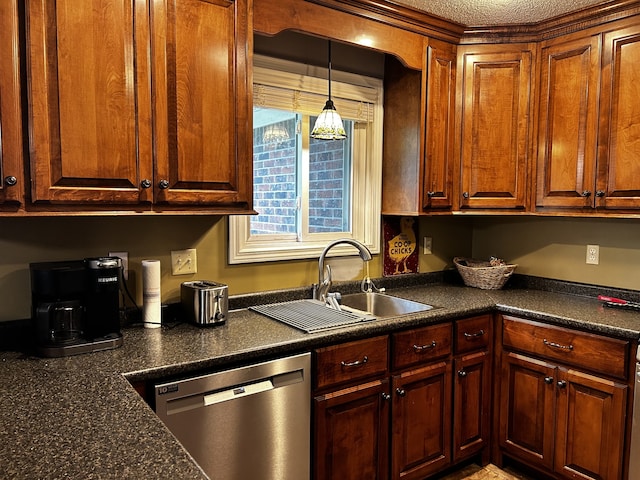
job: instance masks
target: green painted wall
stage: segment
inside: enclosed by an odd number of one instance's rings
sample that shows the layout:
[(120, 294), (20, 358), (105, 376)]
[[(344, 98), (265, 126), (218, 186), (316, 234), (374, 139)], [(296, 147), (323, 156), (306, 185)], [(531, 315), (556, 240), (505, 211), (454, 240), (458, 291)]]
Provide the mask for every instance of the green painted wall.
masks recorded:
[[(167, 302), (178, 300), (181, 281), (207, 279), (229, 284), (231, 294), (237, 294), (307, 286), (317, 281), (317, 260), (263, 263), (252, 265), (227, 265), (227, 220), (223, 217), (199, 216), (158, 216), (14, 218), (0, 218), (0, 321), (27, 318), (30, 314), (30, 285), (28, 264), (32, 262), (76, 259), (104, 255), (111, 251), (129, 251), (130, 273), (129, 286), (140, 303), (141, 299), (141, 260), (151, 258), (162, 260), (162, 301)], [(531, 275), (640, 290), (640, 220), (610, 219), (566, 219), (562, 218), (437, 216), (420, 218), (420, 235), (433, 237), (433, 255), (420, 255), (420, 272), (438, 271), (452, 267), (452, 258), (457, 255), (483, 258), (494, 254), (519, 265), (517, 272)], [(196, 275), (172, 276), (170, 272), (170, 250), (197, 248), (198, 271)], [(343, 268), (335, 268), (335, 280), (360, 279), (363, 275), (362, 262), (356, 258), (337, 261)], [(600, 266), (585, 265), (586, 246), (589, 242), (600, 245)], [(369, 273), (373, 278), (382, 276), (382, 259), (377, 255), (371, 263)]]

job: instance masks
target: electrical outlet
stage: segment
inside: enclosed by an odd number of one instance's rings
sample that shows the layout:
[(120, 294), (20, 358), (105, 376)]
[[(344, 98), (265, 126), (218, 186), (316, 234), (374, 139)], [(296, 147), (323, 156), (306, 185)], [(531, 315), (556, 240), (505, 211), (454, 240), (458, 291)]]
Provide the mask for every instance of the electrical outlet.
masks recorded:
[(586, 264), (590, 264), (597, 265), (599, 264), (599, 245), (587, 245), (586, 262)]
[(426, 237), (426, 235), (423, 239), (423, 254), (432, 254), (432, 237)]
[(172, 275), (184, 275), (197, 273), (197, 266), (196, 249), (185, 249), (187, 250), (171, 251), (171, 255)]
[(113, 257), (119, 257), (121, 260), (123, 271), (123, 276), (125, 280), (128, 280), (128, 252), (109, 252), (108, 256)]

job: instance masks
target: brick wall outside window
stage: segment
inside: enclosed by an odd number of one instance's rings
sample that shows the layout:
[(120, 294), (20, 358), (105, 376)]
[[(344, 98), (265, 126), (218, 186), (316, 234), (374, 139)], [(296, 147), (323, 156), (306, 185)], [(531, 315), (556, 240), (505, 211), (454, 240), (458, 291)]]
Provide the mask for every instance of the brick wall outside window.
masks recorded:
[[(297, 172), (296, 155), (295, 119), (283, 122), (291, 135), (289, 139), (281, 142), (263, 142), (264, 127), (254, 129), (253, 148), (254, 190), (254, 208), (259, 214), (251, 218), (251, 235), (283, 233), (292, 234), (296, 233)], [(344, 143), (339, 141), (310, 140), (309, 181), (309, 225), (310, 233), (346, 231), (349, 219), (344, 217), (344, 190), (350, 188), (345, 178), (344, 155)]]

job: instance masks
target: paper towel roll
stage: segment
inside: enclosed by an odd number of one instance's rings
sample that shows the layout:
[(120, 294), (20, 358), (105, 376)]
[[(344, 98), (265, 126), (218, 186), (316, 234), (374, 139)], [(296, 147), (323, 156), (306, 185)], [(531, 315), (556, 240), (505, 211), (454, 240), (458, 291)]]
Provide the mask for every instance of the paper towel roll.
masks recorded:
[(159, 328), (161, 325), (161, 269), (159, 260), (142, 260), (142, 267), (143, 301), (143, 320), (145, 328)]

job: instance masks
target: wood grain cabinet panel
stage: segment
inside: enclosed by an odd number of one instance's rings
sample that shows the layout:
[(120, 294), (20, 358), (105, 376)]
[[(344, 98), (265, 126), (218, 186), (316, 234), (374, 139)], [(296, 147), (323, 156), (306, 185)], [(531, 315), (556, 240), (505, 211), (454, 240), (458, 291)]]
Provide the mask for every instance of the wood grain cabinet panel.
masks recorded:
[(635, 211), (640, 207), (640, 134), (640, 109), (637, 100), (640, 77), (637, 66), (640, 61), (640, 25), (628, 26), (629, 21), (612, 25), (610, 31), (582, 36), (578, 33), (541, 43), (540, 109), (539, 118), (536, 211), (578, 211), (583, 213)]
[(248, 86), (252, 46), (250, 31), (250, 0), (135, 0), (128, 2), (55, 0), (27, 0), (25, 4), (27, 56), (32, 202), (42, 205), (61, 204), (71, 209), (80, 205), (89, 210), (113, 209), (116, 204), (128, 209), (160, 210), (168, 206), (208, 208), (217, 211), (250, 211), (252, 192), (251, 120), (251, 90)]
[(3, 0), (0, 4), (0, 211), (15, 211), (23, 204), (25, 188), (23, 163), (22, 114), (20, 90), (20, 74), (19, 70), (20, 60), (18, 5), (17, 0)]
[(616, 209), (620, 210), (640, 208), (640, 104), (638, 100), (640, 93), (640, 71), (637, 67), (640, 63), (640, 25), (636, 25), (603, 34), (602, 78), (600, 100), (600, 121), (598, 147), (598, 163), (596, 207), (608, 210)]
[(504, 45), (498, 46), (477, 45), (458, 48), (458, 91), (461, 99), (460, 118), (460, 175), (458, 204), (461, 209), (525, 209), (527, 205), (529, 151), (531, 128), (530, 124), (532, 99), (532, 65), (535, 50), (533, 46)]
[(66, 0), (27, 0), (26, 4), (28, 87), (32, 196), (33, 202), (102, 204), (107, 203), (127, 204), (152, 201), (152, 191), (140, 188), (141, 179), (153, 180), (153, 147), (151, 133), (151, 81), (148, 58), (149, 21), (147, 1), (119, 2), (100, 0), (81, 2)]
[(562, 43), (557, 41), (543, 44), (541, 51), (541, 74), (536, 206), (541, 207), (563, 207), (582, 208), (592, 206), (595, 196), (597, 117), (597, 91), (600, 74), (600, 36), (591, 36)]
[(151, 4), (152, 55), (154, 82), (154, 116), (156, 167), (155, 198), (157, 203), (227, 205), (231, 208), (251, 206), (252, 201), (252, 132), (251, 127), (252, 89), (248, 82), (252, 47), (250, 40), (249, 11), (251, 0), (154, 0)]
[(354, 480), (369, 479), (384, 480), (388, 479), (388, 459), (390, 403), (388, 399), (388, 378), (321, 395), (314, 397), (314, 434), (313, 477), (317, 480)]
[(393, 407), (392, 412), (392, 479), (421, 479), (448, 466), (451, 461), (451, 425), (452, 421), (451, 400), (451, 362), (448, 358), (446, 361), (434, 362), (424, 367), (403, 372), (393, 377), (392, 384)]
[(623, 469), (623, 465), (626, 400), (628, 386), (617, 382), (604, 379), (573, 370), (560, 369), (558, 377), (558, 402), (556, 434), (555, 470), (571, 478), (620, 479)]
[[(552, 326), (547, 329), (536, 322), (504, 317), (503, 350), (501, 354), (499, 407), (498, 421), (499, 443), (502, 453), (512, 456), (556, 478), (574, 478), (600, 480), (620, 480), (624, 478), (625, 440), (628, 434), (630, 391), (633, 387), (634, 375), (627, 367), (634, 357), (628, 350), (615, 348), (623, 340), (576, 331), (570, 343), (563, 345), (550, 341), (539, 349), (540, 340), (551, 335), (572, 335), (570, 330)], [(618, 360), (619, 365), (610, 366), (609, 362)], [(533, 331), (529, 328), (533, 323), (539, 327)], [(602, 376), (586, 371), (603, 372)]]
[(426, 110), (424, 134), (424, 171), (422, 192), (424, 209), (451, 209), (453, 204), (453, 181), (454, 170), (453, 151), (455, 123), (455, 89), (456, 67), (456, 46), (431, 39), (427, 48), (426, 68)]
[(385, 67), (385, 75), (383, 169), (383, 188), (382, 213), (393, 215), (413, 215), (431, 212), (451, 210), (453, 202), (453, 188), (455, 164), (453, 156), (455, 136), (455, 107), (456, 45), (431, 39), (425, 39), (423, 72), (408, 68), (395, 58), (387, 57)]

